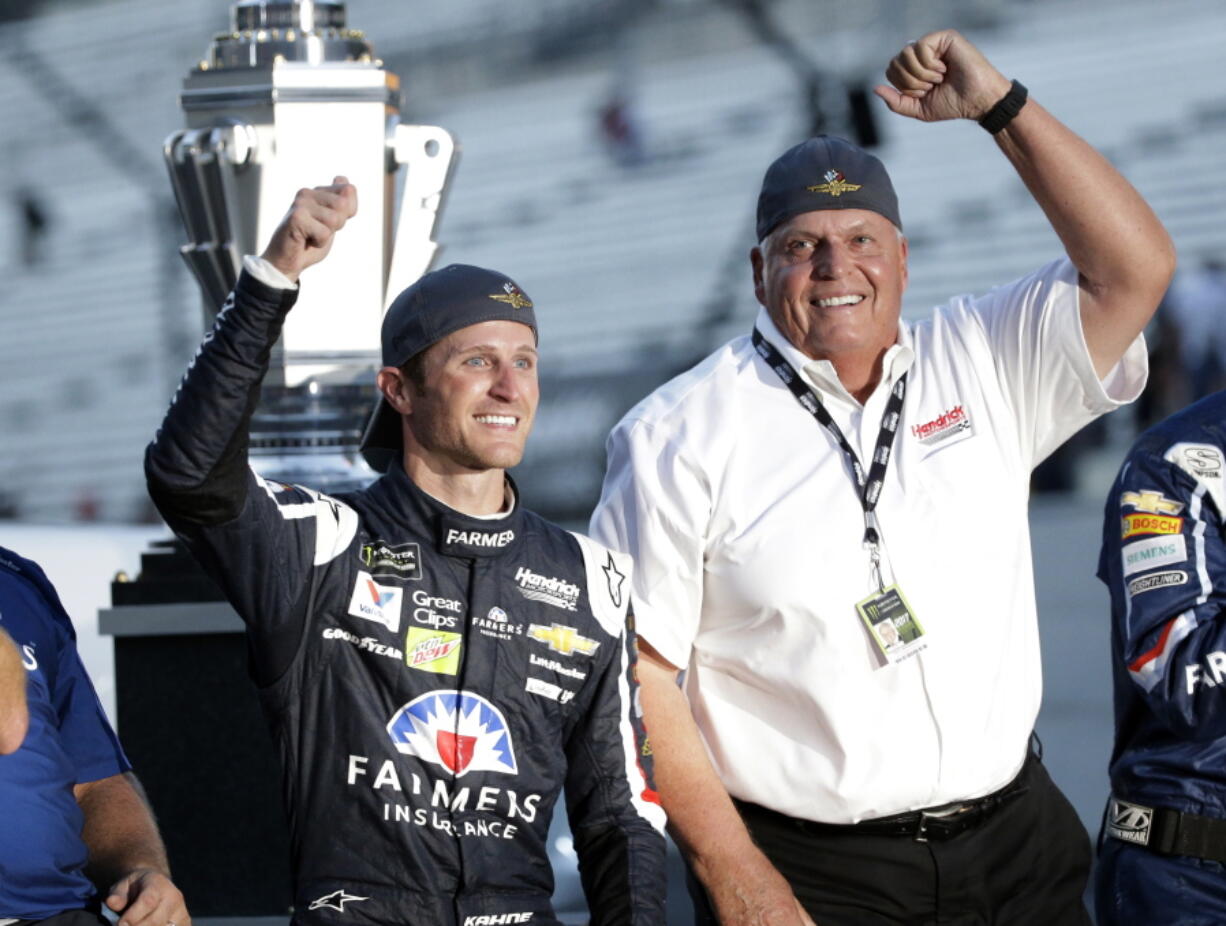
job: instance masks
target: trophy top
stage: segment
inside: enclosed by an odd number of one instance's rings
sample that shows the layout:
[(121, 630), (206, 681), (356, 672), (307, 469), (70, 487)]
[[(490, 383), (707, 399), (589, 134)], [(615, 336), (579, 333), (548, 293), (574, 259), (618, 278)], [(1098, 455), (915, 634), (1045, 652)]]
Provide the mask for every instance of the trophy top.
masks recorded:
[(346, 4), (340, 0), (238, 0), (231, 9), (231, 32), (215, 36), (207, 61), (201, 63), (201, 69), (216, 70), (268, 67), (280, 61), (307, 62), (313, 64), (329, 62), (372, 62), (372, 49), (363, 32), (347, 28)]

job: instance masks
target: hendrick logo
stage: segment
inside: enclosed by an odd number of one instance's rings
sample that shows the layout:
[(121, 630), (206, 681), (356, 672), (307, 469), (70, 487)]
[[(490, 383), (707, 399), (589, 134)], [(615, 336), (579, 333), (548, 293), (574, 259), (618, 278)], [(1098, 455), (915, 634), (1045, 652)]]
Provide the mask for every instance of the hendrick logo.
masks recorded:
[(420, 549), (418, 543), (408, 543), (391, 546), (379, 541), (363, 544), (359, 553), (359, 559), (373, 577), (395, 578), (417, 580), (422, 579), (422, 569)]
[(537, 574), (525, 566), (520, 566), (516, 572), (515, 579), (521, 593), (528, 599), (538, 601), (571, 611), (575, 611), (580, 595), (579, 586), (566, 580)]
[(958, 404), (931, 420), (918, 425), (912, 425), (910, 430), (913, 436), (917, 438), (921, 444), (930, 445), (941, 442), (956, 434), (972, 429), (969, 414), (962, 405)]
[(1112, 797), (1108, 811), (1107, 831), (1110, 836), (1123, 841), (1141, 845), (1148, 845), (1152, 821), (1153, 809), (1117, 799)]

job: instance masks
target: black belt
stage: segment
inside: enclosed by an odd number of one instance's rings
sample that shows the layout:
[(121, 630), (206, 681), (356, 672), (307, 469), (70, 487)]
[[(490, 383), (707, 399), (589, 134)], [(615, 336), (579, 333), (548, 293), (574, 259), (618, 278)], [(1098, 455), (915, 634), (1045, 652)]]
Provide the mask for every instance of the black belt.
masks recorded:
[(1029, 789), (1027, 772), (1038, 758), (1031, 752), (1017, 777), (996, 792), (976, 799), (861, 821), (853, 824), (833, 824), (795, 818), (755, 804), (734, 799), (734, 803), (744, 818), (782, 823), (811, 833), (855, 835), (876, 835), (892, 837), (910, 837), (919, 842), (949, 840), (982, 824), (1002, 807)]
[(1183, 812), (1168, 808), (1155, 808), (1127, 801), (1113, 795), (1108, 803), (1105, 831), (1111, 837), (1162, 854), (1194, 857), (1226, 864), (1226, 820)]

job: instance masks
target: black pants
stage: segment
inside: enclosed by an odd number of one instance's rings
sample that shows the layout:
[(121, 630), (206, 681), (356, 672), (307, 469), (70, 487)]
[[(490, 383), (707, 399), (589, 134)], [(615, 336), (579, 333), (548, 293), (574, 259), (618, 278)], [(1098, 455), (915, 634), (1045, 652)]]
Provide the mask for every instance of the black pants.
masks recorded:
[[(812, 827), (751, 805), (742, 806), (742, 815), (756, 843), (790, 883), (797, 898), (820, 926), (930, 926), (1089, 926), (1091, 921), (1083, 901), (1091, 860), (1090, 840), (1074, 809), (1052, 781), (1039, 760), (1032, 756), (1019, 776), (1020, 793), (976, 827), (945, 841), (920, 842), (910, 837), (863, 833), (855, 827)], [(701, 887), (690, 879), (698, 926), (716, 923)]]
[(100, 913), (88, 910), (73, 910), (57, 914), (42, 920), (19, 920), (12, 926), (110, 926), (110, 922)]

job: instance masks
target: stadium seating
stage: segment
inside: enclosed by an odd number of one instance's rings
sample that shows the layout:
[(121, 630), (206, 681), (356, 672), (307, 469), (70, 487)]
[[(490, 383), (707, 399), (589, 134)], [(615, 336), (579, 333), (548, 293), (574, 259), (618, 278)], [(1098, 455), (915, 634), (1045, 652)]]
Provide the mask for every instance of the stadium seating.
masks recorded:
[[(537, 301), (548, 374), (574, 386), (542, 415), (533, 465), (580, 445), (590, 472), (571, 481), (578, 498), (598, 483), (602, 432), (632, 397), (606, 384), (623, 373), (636, 391), (745, 328), (754, 310), (746, 265), (756, 187), (769, 158), (799, 137), (801, 117), (793, 78), (783, 65), (746, 37), (718, 53), (643, 57), (635, 76), (635, 103), (648, 157), (636, 168), (615, 165), (598, 137), (596, 112), (611, 88), (607, 62), (545, 67), (506, 83), (419, 100), (406, 88), (410, 113), (450, 128), (464, 147), (439, 230), (443, 260), (487, 264), (511, 272)], [(160, 150), (162, 139), (184, 123), (175, 98), (180, 82), (227, 19), (219, 0), (116, 0), (107, 4), (55, 6), (37, 19), (0, 28), (0, 117), (19, 129), (3, 141), (10, 191), (29, 189), (50, 216), (41, 261), (28, 266), (21, 260), (21, 227), (15, 216), (0, 222), (1, 369), (0, 424), (6, 439), (0, 481), (24, 519), (63, 521), (92, 497), (102, 518), (127, 521), (146, 513), (140, 457), (201, 329), (197, 291), (175, 253), (183, 233), (174, 223)], [(1034, 0), (976, 39), (1000, 67), (1111, 157), (1153, 203), (1185, 257), (1226, 252), (1225, 112), (1215, 85), (1226, 29), (1226, 8), (1191, 0), (1162, 5), (1162, 28), (1154, 28), (1155, 7), (1140, 0), (1071, 4)], [(883, 157), (893, 172), (911, 242), (911, 284), (904, 311), (913, 317), (954, 292), (983, 291), (1059, 253), (1057, 241), (1005, 162), (973, 124), (919, 125), (882, 112)], [(473, 42), (575, 5), (517, 3), (417, 4), (410, 22), (400, 0), (351, 3), (350, 17), (392, 61), (470, 36)], [(822, 60), (849, 61), (828, 49), (864, 36), (815, 37), (809, 48)], [(110, 126), (124, 138), (133, 155), (120, 167)], [(26, 48), (54, 71), (31, 71)]]

